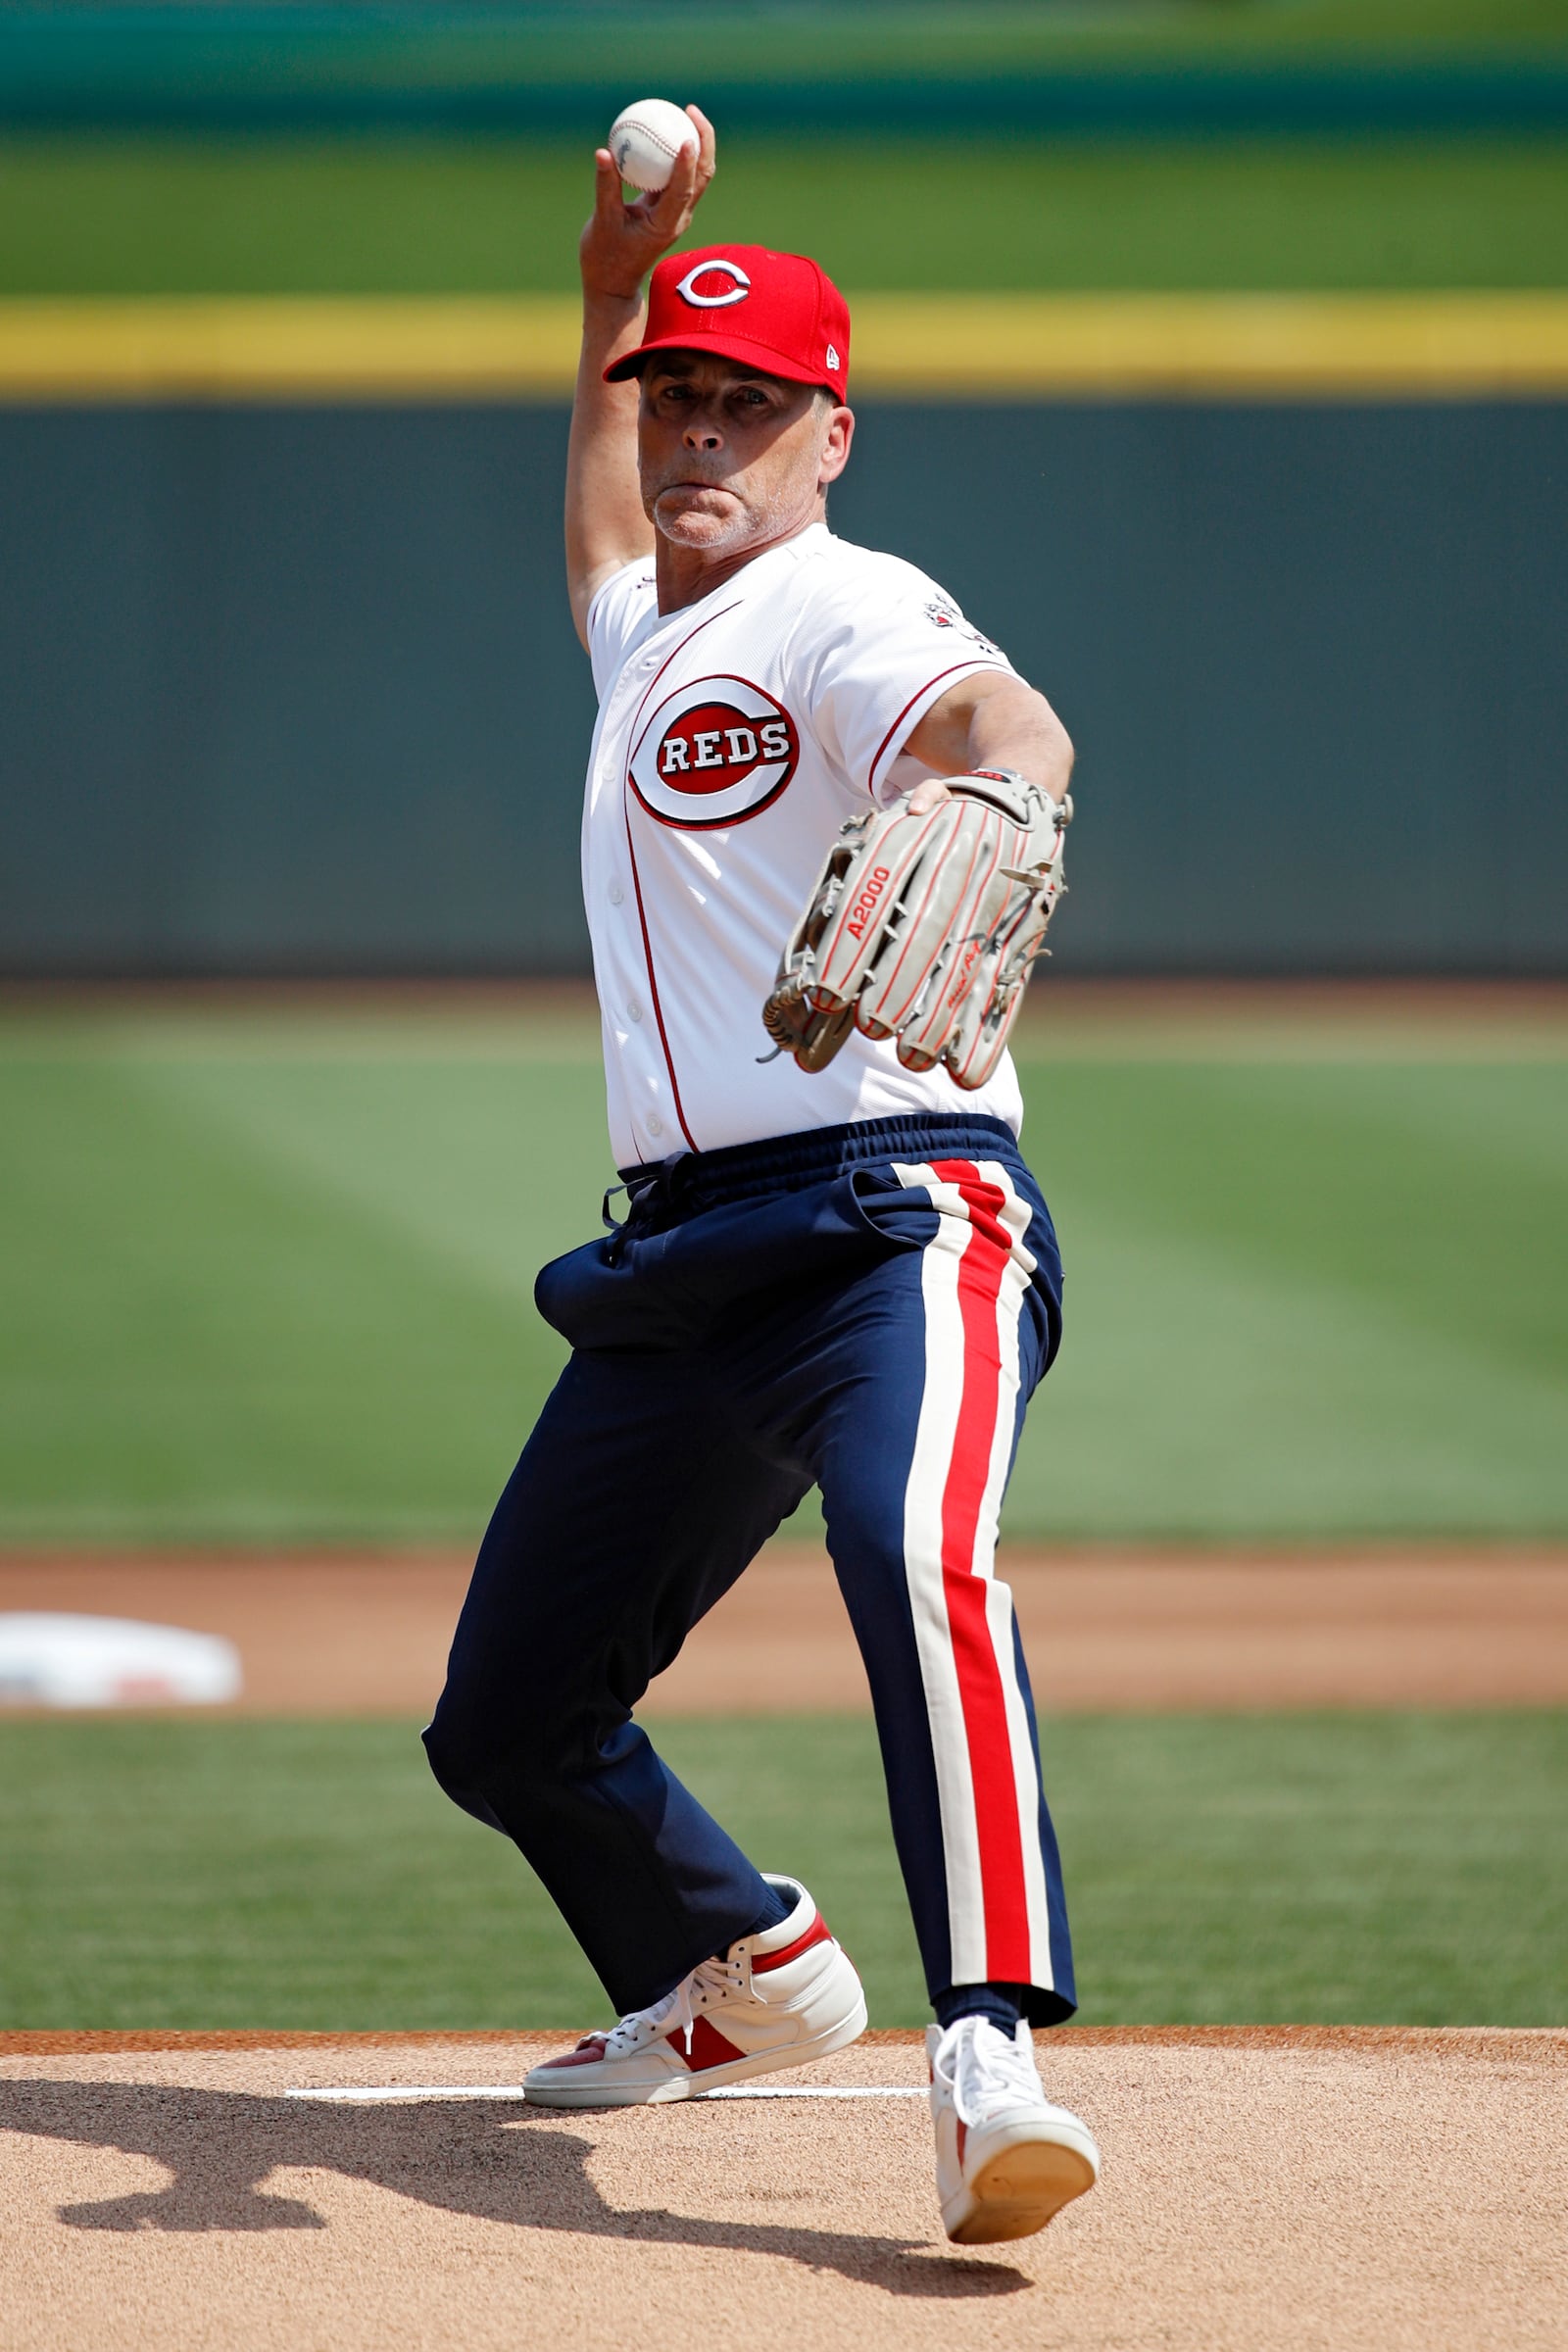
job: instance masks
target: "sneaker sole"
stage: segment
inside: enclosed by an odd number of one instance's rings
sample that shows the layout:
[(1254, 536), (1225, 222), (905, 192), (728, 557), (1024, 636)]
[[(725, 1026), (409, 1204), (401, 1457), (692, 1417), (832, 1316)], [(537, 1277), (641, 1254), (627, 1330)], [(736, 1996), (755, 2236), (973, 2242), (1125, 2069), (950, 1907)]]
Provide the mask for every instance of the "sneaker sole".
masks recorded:
[(959, 2244), (995, 2243), (1022, 2237), (1042, 2230), (1061, 2208), (1096, 2185), (1098, 2170), (1086, 2154), (1062, 2140), (1022, 2139), (993, 2155), (943, 2212), (948, 2238)]
[(830, 2055), (858, 2039), (869, 2022), (863, 1995), (846, 2016), (810, 2039), (773, 2051), (765, 2051), (683, 2077), (665, 2077), (652, 2083), (603, 2082), (578, 2085), (570, 2082), (570, 2074), (587, 2070), (564, 2069), (562, 2084), (537, 2087), (534, 2077), (524, 2078), (524, 2103), (548, 2107), (585, 2109), (687, 2101), (722, 2084), (803, 2065)]

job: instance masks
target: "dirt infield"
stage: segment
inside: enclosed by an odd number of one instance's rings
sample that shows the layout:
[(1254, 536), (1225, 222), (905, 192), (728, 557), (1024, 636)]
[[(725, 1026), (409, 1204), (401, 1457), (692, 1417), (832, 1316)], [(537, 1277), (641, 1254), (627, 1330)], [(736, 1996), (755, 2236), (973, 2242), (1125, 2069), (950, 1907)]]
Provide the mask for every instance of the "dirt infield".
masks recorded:
[[(1051, 2088), (1089, 2118), (1105, 2152), (1102, 2184), (1038, 2239), (958, 2255), (939, 2237), (920, 2097), (718, 2101), (650, 2110), (552, 2115), (504, 2098), (348, 2106), (286, 2096), (300, 2087), (514, 2085), (541, 2042), (472, 2038), (141, 2052), (0, 2050), (0, 2236), (7, 2352), (499, 2352), (536, 2344), (675, 2352), (705, 2341), (865, 2348), (1053, 2346), (1053, 2352), (1525, 2352), (1560, 2344), (1568, 2322), (1568, 2142), (1560, 2130), (1568, 2034), (1285, 2031), (1057, 2034), (1042, 2044)], [(911, 2036), (882, 2036), (786, 2082), (908, 2091), (924, 2072)]]
[[(1568, 1698), (1568, 1552), (1154, 1553), (1011, 1551), (1005, 1554), (1038, 1692), (1050, 1711), (1564, 1703)], [(133, 1616), (228, 1636), (241, 1649), (247, 1713), (423, 1714), (433, 1702), (469, 1565), (462, 1556), (69, 1556), (0, 1554), (0, 1610), (55, 1609)], [(824, 1553), (810, 1545), (773, 1545), (701, 1627), (646, 1702), (649, 1714), (857, 1710), (866, 1705), (864, 1679)]]

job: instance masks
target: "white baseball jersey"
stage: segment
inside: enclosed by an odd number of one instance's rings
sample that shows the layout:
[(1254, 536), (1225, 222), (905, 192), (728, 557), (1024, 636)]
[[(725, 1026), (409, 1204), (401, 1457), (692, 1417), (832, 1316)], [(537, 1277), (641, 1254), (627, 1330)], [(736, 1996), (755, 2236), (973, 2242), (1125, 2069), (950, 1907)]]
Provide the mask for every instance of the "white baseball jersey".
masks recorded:
[(928, 577), (903, 560), (849, 545), (818, 524), (748, 564), (701, 601), (661, 616), (652, 557), (620, 569), (598, 592), (588, 617), (590, 652), (601, 705), (586, 786), (582, 875), (603, 1021), (611, 1139), (619, 1167), (814, 1128), (904, 1113), (990, 1113), (1019, 1130), (1022, 1104), (1010, 1057), (975, 1092), (960, 1091), (943, 1067), (919, 1074), (900, 1065), (893, 1043), (853, 1034), (826, 1070), (810, 1075), (774, 1051), (760, 1016), (779, 960), (840, 825), (871, 805), (890, 806), (929, 772), (902, 748), (924, 712), (962, 675), (1011, 666)]

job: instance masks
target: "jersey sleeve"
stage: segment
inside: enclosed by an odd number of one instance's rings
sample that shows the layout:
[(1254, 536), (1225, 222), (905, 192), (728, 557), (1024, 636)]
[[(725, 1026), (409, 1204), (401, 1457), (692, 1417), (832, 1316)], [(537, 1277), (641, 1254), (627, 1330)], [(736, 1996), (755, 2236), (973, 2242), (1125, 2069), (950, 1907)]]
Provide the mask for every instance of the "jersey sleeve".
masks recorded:
[(805, 701), (813, 730), (831, 763), (840, 768), (851, 786), (886, 807), (924, 773), (900, 756), (907, 737), (928, 709), (960, 677), (986, 668), (1013, 674), (1007, 656), (967, 621), (958, 607), (930, 581), (901, 563), (893, 579), (866, 580), (856, 593), (828, 599), (808, 643), (799, 648)]
[(620, 568), (606, 580), (592, 600), (587, 618), (588, 645), (596, 693), (602, 701), (623, 665), (630, 641), (657, 600), (656, 577), (652, 559), (644, 557)]

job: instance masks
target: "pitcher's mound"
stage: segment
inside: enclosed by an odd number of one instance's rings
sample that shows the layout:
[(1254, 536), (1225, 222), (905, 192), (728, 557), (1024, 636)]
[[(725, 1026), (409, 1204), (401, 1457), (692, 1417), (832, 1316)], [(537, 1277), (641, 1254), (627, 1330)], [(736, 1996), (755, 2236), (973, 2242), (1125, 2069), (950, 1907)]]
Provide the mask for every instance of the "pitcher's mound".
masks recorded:
[[(1105, 2154), (1103, 2182), (1038, 2239), (966, 2255), (947, 2247), (936, 2225), (927, 2118), (917, 2096), (737, 2099), (601, 2114), (548, 2114), (502, 2095), (356, 2104), (287, 2094), (350, 2086), (506, 2092), (538, 2051), (564, 2039), (249, 2037), (125, 2048), (107, 2037), (13, 2036), (0, 2046), (0, 2208), (9, 2346), (16, 2352), (688, 2352), (689, 2347), (1003, 2347), (1178, 2352), (1459, 2352), (1561, 2346), (1568, 2322), (1568, 2135), (1562, 2130), (1568, 2033), (1281, 2031), (1063, 2033), (1042, 2039), (1051, 2091), (1089, 2119)], [(880, 2036), (780, 2084), (908, 2093), (924, 2071), (914, 2036)]]

